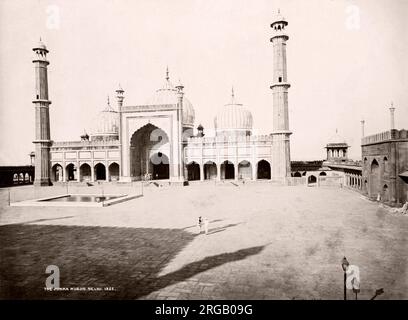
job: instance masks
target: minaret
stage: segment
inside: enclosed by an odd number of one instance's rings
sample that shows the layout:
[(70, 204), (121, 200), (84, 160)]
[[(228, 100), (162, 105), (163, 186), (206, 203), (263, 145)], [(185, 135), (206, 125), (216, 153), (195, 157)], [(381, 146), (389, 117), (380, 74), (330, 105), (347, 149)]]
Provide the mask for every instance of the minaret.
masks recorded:
[(273, 150), (272, 177), (280, 178), (285, 177), (290, 177), (291, 170), (290, 163), (290, 137), (288, 107), (288, 89), (290, 85), (287, 81), (287, 70), (286, 47), (286, 42), (289, 38), (285, 31), (285, 29), (288, 23), (278, 11), (275, 21), (270, 25), (273, 30), (273, 35), (270, 41), (272, 42), (274, 54), (273, 69), (273, 82), (271, 86), (273, 97)]
[(119, 83), (119, 87), (116, 91), (116, 96), (118, 108), (119, 116), (119, 141), (121, 150), (120, 151), (120, 167), (119, 165), (120, 170), (119, 175), (120, 173), (120, 178), (123, 177), (123, 153), (122, 155), (123, 146), (122, 139), (123, 141), (122, 132), (123, 132), (122, 127), (122, 110), (124, 98), (124, 91)]
[[(176, 87), (177, 91), (178, 103), (177, 113), (178, 129), (178, 140), (179, 144), (178, 149), (178, 157), (179, 161), (178, 166), (178, 176), (181, 182), (184, 184), (185, 180), (185, 171), (186, 169), (184, 165), (184, 158), (183, 160), (184, 154), (184, 142), (183, 129), (182, 124), (183, 126), (183, 98), (184, 94), (183, 90), (184, 88), (179, 79), (179, 83)], [(166, 74), (166, 76), (167, 82), (169, 78), (168, 73), (168, 68)]]
[(49, 52), (41, 40), (35, 48), (32, 48), (36, 55), (33, 61), (35, 68), (35, 77), (36, 81), (35, 86), (35, 98), (33, 101), (35, 108), (35, 139), (33, 142), (35, 145), (35, 175), (34, 186), (47, 186), (51, 185), (50, 178), (50, 145), (51, 147), (50, 132), (49, 107), (51, 102), (48, 98), (48, 92), (47, 67), (49, 63), (47, 60), (47, 53)]
[(391, 107), (389, 108), (390, 112), (390, 129), (393, 130), (395, 129), (395, 122), (394, 117), (395, 107), (393, 106), (393, 102), (391, 102)]

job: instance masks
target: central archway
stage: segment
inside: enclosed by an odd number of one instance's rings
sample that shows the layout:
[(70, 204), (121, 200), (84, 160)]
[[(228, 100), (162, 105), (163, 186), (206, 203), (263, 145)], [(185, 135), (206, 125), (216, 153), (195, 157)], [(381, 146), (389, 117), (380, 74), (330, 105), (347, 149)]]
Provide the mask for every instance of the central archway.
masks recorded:
[(187, 165), (188, 179), (189, 181), (200, 180), (200, 165), (194, 161), (188, 164)]
[[(146, 174), (150, 174), (154, 180), (156, 175), (162, 177), (166, 176), (166, 178), (160, 178), (163, 179), (168, 179), (170, 175), (169, 171), (170, 163), (169, 158), (164, 153), (164, 151), (170, 155), (169, 143), (169, 139), (166, 133), (161, 129), (150, 123), (149, 123), (135, 131), (130, 140), (130, 175), (137, 180), (141, 180)], [(165, 159), (161, 159), (161, 155), (165, 155)]]
[(227, 160), (221, 164), (221, 172), (222, 176), (225, 180), (230, 179), (234, 179), (235, 177), (235, 171), (234, 164), (231, 162)]
[(245, 179), (249, 180), (252, 179), (252, 167), (250, 162), (245, 160), (242, 160), (238, 165), (238, 178), (246, 180)]
[(106, 180), (106, 169), (104, 164), (100, 163), (99, 163), (95, 165), (95, 179), (98, 180)]
[(150, 159), (150, 162), (151, 170), (149, 170), (152, 174), (152, 179), (155, 180), (169, 179), (169, 161), (168, 157), (164, 154), (160, 152), (156, 152)]
[(376, 159), (374, 159), (371, 164), (370, 173), (370, 197), (376, 197), (380, 192), (380, 169), (379, 164)]
[(271, 179), (271, 167), (269, 162), (265, 160), (260, 160), (257, 165), (257, 179)]
[(215, 180), (217, 177), (217, 166), (214, 162), (210, 161), (209, 161), (204, 164), (204, 176), (205, 180)]

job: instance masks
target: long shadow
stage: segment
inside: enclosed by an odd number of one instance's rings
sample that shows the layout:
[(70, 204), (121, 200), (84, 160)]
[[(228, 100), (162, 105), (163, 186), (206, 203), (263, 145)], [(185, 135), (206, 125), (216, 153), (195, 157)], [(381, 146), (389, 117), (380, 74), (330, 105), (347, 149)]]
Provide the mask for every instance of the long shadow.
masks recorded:
[[(167, 286), (187, 279), (199, 273), (229, 262), (241, 260), (260, 252), (264, 246), (250, 248), (208, 257), (189, 264), (169, 274), (159, 276), (160, 271), (182, 250), (195, 238), (194, 234), (178, 229), (127, 228), (48, 225), (32, 225), (20, 224), (0, 226), (0, 299), (136, 299)], [(47, 265), (57, 265), (60, 270), (60, 286), (64, 288), (113, 287), (116, 291), (44, 291), (45, 281), (49, 274), (45, 274)]]
[(67, 219), (75, 217), (76, 216), (67, 216), (63, 217), (59, 217), (47, 219), (39, 219), (28, 221), (21, 222), (17, 223), (9, 224), (7, 225), (15, 225), (28, 224), (41, 222), (48, 221), (52, 221), (56, 220)]
[(232, 227), (236, 226), (242, 223), (236, 223), (234, 224), (230, 224), (223, 226), (215, 228), (209, 229), (208, 235), (224, 231), (229, 228)]

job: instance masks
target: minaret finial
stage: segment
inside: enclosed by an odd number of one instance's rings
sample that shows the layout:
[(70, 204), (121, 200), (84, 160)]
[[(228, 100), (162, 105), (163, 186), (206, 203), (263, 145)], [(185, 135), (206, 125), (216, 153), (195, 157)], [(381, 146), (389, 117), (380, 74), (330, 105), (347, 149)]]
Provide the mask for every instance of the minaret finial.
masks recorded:
[(169, 78), (169, 70), (167, 65), (166, 70), (166, 79), (168, 82)]
[(234, 93), (234, 88), (232, 85), (232, 95), (231, 93), (232, 98), (233, 100), (235, 96)]
[(108, 94), (107, 97), (107, 105), (110, 106), (110, 99)]

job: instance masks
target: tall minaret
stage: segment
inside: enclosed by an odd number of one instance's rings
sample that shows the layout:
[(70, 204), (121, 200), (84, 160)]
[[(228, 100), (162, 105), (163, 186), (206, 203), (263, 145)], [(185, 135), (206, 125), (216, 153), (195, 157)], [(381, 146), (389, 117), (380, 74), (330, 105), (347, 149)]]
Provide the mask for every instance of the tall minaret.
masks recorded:
[(34, 186), (46, 186), (51, 185), (50, 178), (50, 145), (51, 147), (50, 132), (49, 107), (51, 102), (48, 98), (48, 91), (47, 68), (49, 63), (47, 60), (47, 53), (49, 52), (41, 40), (33, 49), (35, 53), (35, 58), (33, 61), (35, 68), (35, 77), (36, 81), (35, 86), (35, 98), (33, 101), (35, 108), (35, 139), (33, 142), (35, 145), (35, 175)]
[(273, 153), (272, 176), (277, 178), (290, 177), (291, 170), (290, 163), (290, 137), (288, 107), (288, 89), (290, 85), (287, 81), (287, 70), (286, 47), (286, 42), (289, 38), (285, 31), (288, 22), (283, 18), (279, 10), (275, 20), (271, 25), (274, 34), (270, 40), (273, 45), (274, 56), (273, 67), (273, 82), (270, 87), (273, 93)]
[(123, 142), (122, 131), (123, 133), (122, 126), (122, 110), (124, 98), (124, 91), (119, 83), (119, 87), (116, 91), (116, 96), (118, 108), (119, 116), (119, 135), (120, 149), (121, 147), (120, 154), (120, 178), (124, 177), (123, 176), (123, 156), (122, 152), (123, 148)]

